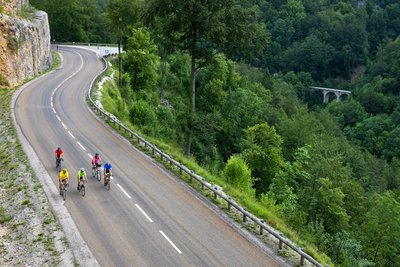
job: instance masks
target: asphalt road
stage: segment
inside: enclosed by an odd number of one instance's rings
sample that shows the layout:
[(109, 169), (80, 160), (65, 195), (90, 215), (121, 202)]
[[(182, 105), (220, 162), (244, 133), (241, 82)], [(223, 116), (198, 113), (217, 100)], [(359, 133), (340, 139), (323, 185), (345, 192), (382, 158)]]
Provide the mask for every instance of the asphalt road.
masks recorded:
[[(54, 166), (54, 149), (60, 145), (64, 151), (64, 166), (69, 170), (71, 178), (70, 187), (65, 205), (79, 229), (80, 233), (101, 266), (278, 266), (276, 260), (235, 230), (203, 201), (176, 178), (172, 176), (116, 134), (90, 111), (85, 102), (85, 96), (91, 80), (103, 69), (102, 63), (96, 55), (90, 51), (74, 48), (58, 48), (63, 57), (62, 67), (31, 84), (18, 96), (15, 107), (15, 117), (23, 133), (36, 153), (54, 182), (54, 187), (58, 186), (58, 175)], [(76, 189), (76, 174), (80, 167), (90, 170), (90, 157), (98, 151), (104, 160), (112, 161), (114, 172), (114, 179), (111, 186), (111, 191), (107, 191), (101, 183), (90, 177), (84, 198), (79, 195)]]

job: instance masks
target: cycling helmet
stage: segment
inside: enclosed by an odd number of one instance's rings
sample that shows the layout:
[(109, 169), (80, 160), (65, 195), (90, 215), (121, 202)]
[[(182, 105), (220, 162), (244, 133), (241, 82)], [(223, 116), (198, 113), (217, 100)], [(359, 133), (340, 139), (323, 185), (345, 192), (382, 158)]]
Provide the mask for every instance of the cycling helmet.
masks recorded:
[(84, 171), (85, 171), (85, 169), (83, 167), (79, 170)]
[(98, 156), (99, 154), (100, 153), (95, 153), (95, 156)]
[(65, 173), (67, 170), (68, 169), (64, 168), (61, 170)]

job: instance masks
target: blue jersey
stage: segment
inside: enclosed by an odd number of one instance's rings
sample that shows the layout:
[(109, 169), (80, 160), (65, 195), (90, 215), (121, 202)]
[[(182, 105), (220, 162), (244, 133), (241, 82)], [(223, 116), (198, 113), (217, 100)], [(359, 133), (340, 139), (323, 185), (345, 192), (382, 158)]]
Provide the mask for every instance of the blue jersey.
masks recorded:
[(107, 174), (109, 172), (112, 167), (112, 166), (109, 162), (107, 165), (107, 162), (104, 166), (104, 168)]

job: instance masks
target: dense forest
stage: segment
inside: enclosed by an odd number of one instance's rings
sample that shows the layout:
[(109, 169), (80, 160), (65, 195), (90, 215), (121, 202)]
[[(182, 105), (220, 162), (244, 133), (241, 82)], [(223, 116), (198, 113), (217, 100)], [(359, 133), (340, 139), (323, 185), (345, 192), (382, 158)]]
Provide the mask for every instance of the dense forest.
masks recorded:
[[(337, 266), (400, 266), (400, 2), (396, 0), (214, 0), (210, 1), (136, 0), (31, 0), (32, 5), (49, 13), (52, 40), (83, 42), (120, 42), (125, 52), (115, 82), (116, 88), (108, 88), (104, 97), (113, 103), (109, 107), (111, 112), (128, 121), (146, 135), (169, 144), (194, 159), (211, 173), (220, 178), (220, 183), (246, 204), (257, 203), (279, 218), (307, 244), (313, 244)], [(352, 94), (339, 102), (332, 100), (324, 105), (321, 92), (308, 90), (312, 85), (350, 90)]]

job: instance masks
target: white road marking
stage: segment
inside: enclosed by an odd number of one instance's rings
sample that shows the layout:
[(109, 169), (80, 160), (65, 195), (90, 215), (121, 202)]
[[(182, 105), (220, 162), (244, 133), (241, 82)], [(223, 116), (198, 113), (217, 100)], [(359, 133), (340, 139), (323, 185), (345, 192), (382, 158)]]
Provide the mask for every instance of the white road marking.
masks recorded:
[(53, 102), (53, 96), (51, 96), (51, 102)]
[(153, 223), (153, 221), (143, 210), (137, 203), (136, 206), (147, 219), (152, 223)]
[(88, 155), (91, 159), (93, 158), (91, 154), (89, 152)]
[(75, 138), (71, 132), (69, 130), (68, 132), (73, 139), (75, 139)]
[(59, 116), (57, 115), (56, 114), (57, 119), (61, 122), (61, 120)]
[(51, 106), (53, 109), (53, 102), (51, 102)]
[(159, 232), (163, 235), (166, 240), (170, 243), (179, 254), (183, 254), (182, 253), (172, 241), (163, 233), (164, 232), (160, 230)]
[(83, 146), (79, 141), (77, 141), (78, 144), (85, 152), (86, 150)]
[(63, 122), (61, 122), (62, 125), (66, 130), (67, 128)]
[(131, 198), (127, 192), (118, 184), (117, 185), (126, 196), (130, 199), (131, 199)]
[(56, 112), (54, 108), (53, 107), (53, 111), (56, 115)]

